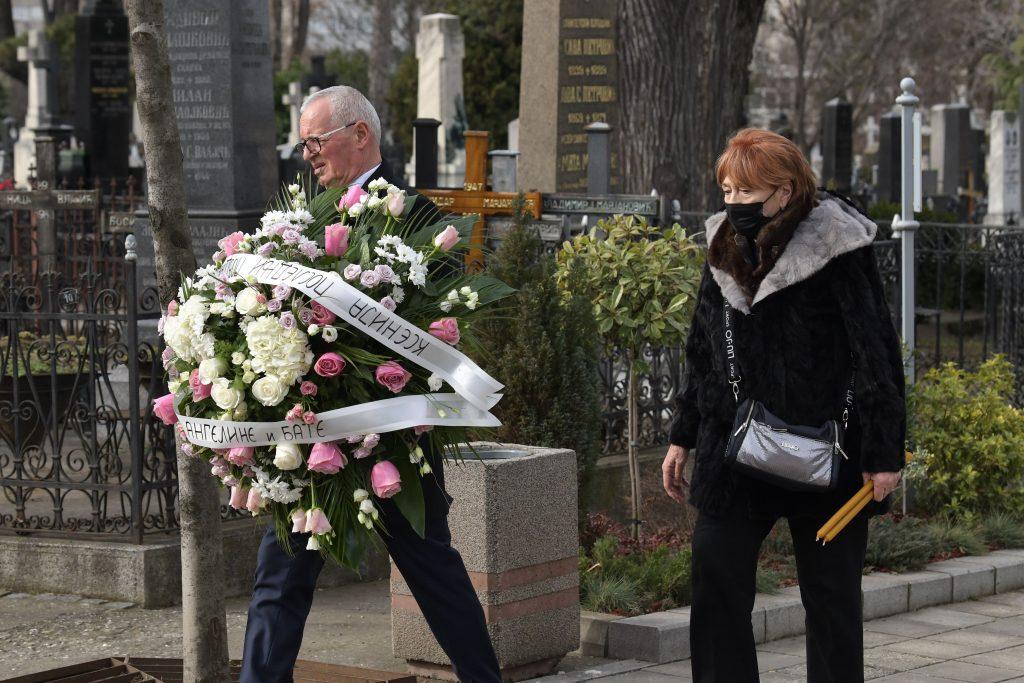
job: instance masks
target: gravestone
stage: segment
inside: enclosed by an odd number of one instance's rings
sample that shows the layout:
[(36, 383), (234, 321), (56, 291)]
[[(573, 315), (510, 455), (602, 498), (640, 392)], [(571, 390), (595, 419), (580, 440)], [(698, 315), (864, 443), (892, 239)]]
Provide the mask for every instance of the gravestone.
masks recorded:
[(56, 78), (55, 71), (58, 57), (54, 46), (45, 36), (44, 31), (32, 28), (28, 33), (28, 44), (18, 48), (18, 59), (28, 63), (28, 103), (24, 125), (20, 130), (15, 147), (14, 174), (16, 184), (20, 187), (28, 188), (30, 183), (30, 169), (35, 163), (35, 138), (37, 131), (52, 134), (57, 127), (57, 121), (55, 117), (56, 100), (54, 87)]
[(1015, 113), (996, 110), (992, 112), (990, 121), (989, 152), (987, 159), (988, 191), (988, 209), (984, 222), (993, 225), (1007, 224), (1012, 220), (1015, 224), (1020, 224), (1022, 204), (1021, 199), (1022, 180), (1020, 163), (1021, 159), (1021, 142), (1020, 117)]
[(958, 195), (958, 189), (967, 187), (966, 176), (970, 162), (968, 141), (971, 133), (969, 108), (963, 104), (940, 104), (932, 107), (931, 116), (931, 134), (930, 157), (931, 167), (938, 172), (939, 194), (953, 197)]
[(85, 175), (100, 178), (123, 178), (128, 175), (129, 143), (132, 111), (130, 99), (130, 79), (128, 23), (118, 0), (91, 0), (81, 14), (75, 18), (75, 133), (87, 151)]
[(840, 98), (834, 98), (824, 105), (822, 115), (823, 130), (821, 147), (822, 159), (822, 169), (821, 180), (824, 185), (843, 193), (850, 192), (853, 166), (852, 123), (852, 105)]
[(872, 154), (878, 151), (878, 137), (880, 130), (879, 125), (873, 116), (869, 116), (861, 127), (865, 135), (865, 141), (864, 154)]
[(304, 78), (303, 85), (305, 90), (310, 94), (318, 90), (334, 85), (335, 76), (326, 72), (326, 57), (323, 55), (315, 55), (310, 57), (310, 73)]
[[(185, 185), (194, 252), (200, 265), (208, 263), (219, 239), (236, 230), (251, 231), (256, 228), (266, 204), (278, 188), (271, 64), (267, 3), (263, 0), (177, 0), (164, 6), (174, 99), (184, 158)], [(152, 244), (145, 221), (140, 221), (139, 266), (143, 284), (153, 284)]]
[[(442, 122), (437, 131), (438, 157), (438, 187), (461, 187), (465, 172), (465, 145), (463, 136), (466, 126), (463, 98), (463, 78), (464, 38), (459, 18), (450, 14), (436, 13), (421, 17), (416, 40), (416, 54), (418, 65), (417, 119), (435, 119)], [(415, 157), (407, 167), (407, 174), (413, 174), (415, 169)], [(419, 184), (419, 179), (412, 178), (412, 184)]]
[[(616, 45), (615, 40), (617, 0), (526, 0), (524, 6), (523, 40), (520, 97), (519, 187), (546, 192), (585, 192), (587, 187), (587, 137), (584, 127), (595, 122), (606, 122), (616, 131), (619, 124)], [(617, 155), (612, 156), (611, 191), (616, 192), (620, 186)]]
[(897, 112), (889, 112), (881, 117), (879, 131), (878, 169), (877, 176), (877, 193), (879, 202), (901, 202), (901, 115)]

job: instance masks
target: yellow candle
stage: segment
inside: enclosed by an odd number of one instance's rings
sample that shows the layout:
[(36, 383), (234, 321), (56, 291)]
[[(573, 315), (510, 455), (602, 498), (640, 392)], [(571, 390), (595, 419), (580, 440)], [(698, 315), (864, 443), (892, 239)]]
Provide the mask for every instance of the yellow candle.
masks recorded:
[(822, 538), (858, 503), (863, 496), (870, 495), (873, 489), (873, 484), (870, 480), (848, 501), (818, 530), (815, 541)]

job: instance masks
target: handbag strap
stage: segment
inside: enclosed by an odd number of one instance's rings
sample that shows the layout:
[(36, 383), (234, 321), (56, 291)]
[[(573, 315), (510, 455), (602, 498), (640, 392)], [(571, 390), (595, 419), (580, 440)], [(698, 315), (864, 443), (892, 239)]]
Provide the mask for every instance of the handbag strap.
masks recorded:
[[(742, 378), (739, 372), (735, 342), (735, 336), (732, 324), (732, 317), (734, 309), (723, 296), (724, 322), (724, 344), (726, 365), (735, 402), (739, 404), (739, 388)], [(844, 406), (842, 415), (843, 429), (847, 428), (849, 417), (854, 401), (854, 387), (856, 372), (856, 359), (851, 349), (851, 373), (844, 397)]]

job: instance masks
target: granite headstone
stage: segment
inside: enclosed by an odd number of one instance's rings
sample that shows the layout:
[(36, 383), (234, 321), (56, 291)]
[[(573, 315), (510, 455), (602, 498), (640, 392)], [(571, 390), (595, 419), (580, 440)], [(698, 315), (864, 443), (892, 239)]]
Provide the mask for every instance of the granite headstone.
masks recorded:
[(971, 134), (970, 121), (970, 111), (966, 104), (942, 104), (931, 107), (931, 132), (930, 159), (932, 168), (938, 171), (939, 194), (954, 197), (958, 195), (958, 190), (967, 186), (966, 175), (970, 165), (969, 146), (968, 140)]
[[(277, 189), (278, 176), (267, 2), (260, 0), (178, 0), (165, 6), (174, 100), (184, 158), (185, 185), (194, 252), (200, 265), (208, 263), (219, 239), (234, 230), (252, 231)], [(148, 228), (144, 220), (140, 221), (139, 264), (143, 277), (152, 277), (152, 239), (145, 239)]]
[(890, 112), (880, 117), (877, 186), (878, 202), (901, 202), (901, 115), (896, 112)]
[(75, 133), (86, 149), (86, 174), (98, 178), (123, 178), (128, 174), (129, 144), (132, 110), (130, 99), (130, 79), (128, 22), (118, 0), (91, 0), (82, 13), (75, 18)]
[(841, 98), (835, 98), (825, 103), (822, 114), (822, 123), (823, 127), (821, 149), (823, 161), (821, 179), (824, 185), (845, 193), (850, 191), (853, 165), (852, 105)]
[[(617, 0), (526, 0), (524, 7), (523, 48), (520, 96), (520, 148), (519, 187), (547, 192), (582, 192), (587, 190), (587, 135), (584, 127), (595, 122), (606, 122), (616, 131), (619, 124), (616, 39)], [(614, 193), (620, 186), (617, 155), (612, 154), (610, 186)]]
[(992, 112), (990, 121), (989, 152), (987, 159), (988, 191), (988, 208), (984, 223), (996, 225), (1006, 224), (1012, 221), (1019, 225), (1022, 207), (1021, 200), (1022, 179), (1020, 163), (1021, 159), (1020, 152), (1021, 141), (1020, 118), (1016, 113), (998, 110)]

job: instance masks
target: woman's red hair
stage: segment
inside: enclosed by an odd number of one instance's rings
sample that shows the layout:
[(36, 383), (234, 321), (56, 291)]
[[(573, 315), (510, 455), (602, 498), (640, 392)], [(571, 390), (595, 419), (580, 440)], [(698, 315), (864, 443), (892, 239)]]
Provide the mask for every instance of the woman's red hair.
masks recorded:
[(768, 189), (777, 187), (787, 182), (792, 184), (793, 197), (791, 201), (799, 205), (811, 206), (817, 191), (814, 174), (806, 158), (791, 140), (772, 132), (758, 129), (746, 128), (739, 131), (731, 137), (724, 151), (717, 160), (715, 168), (716, 177), (719, 184), (728, 176), (736, 186), (758, 189)]

